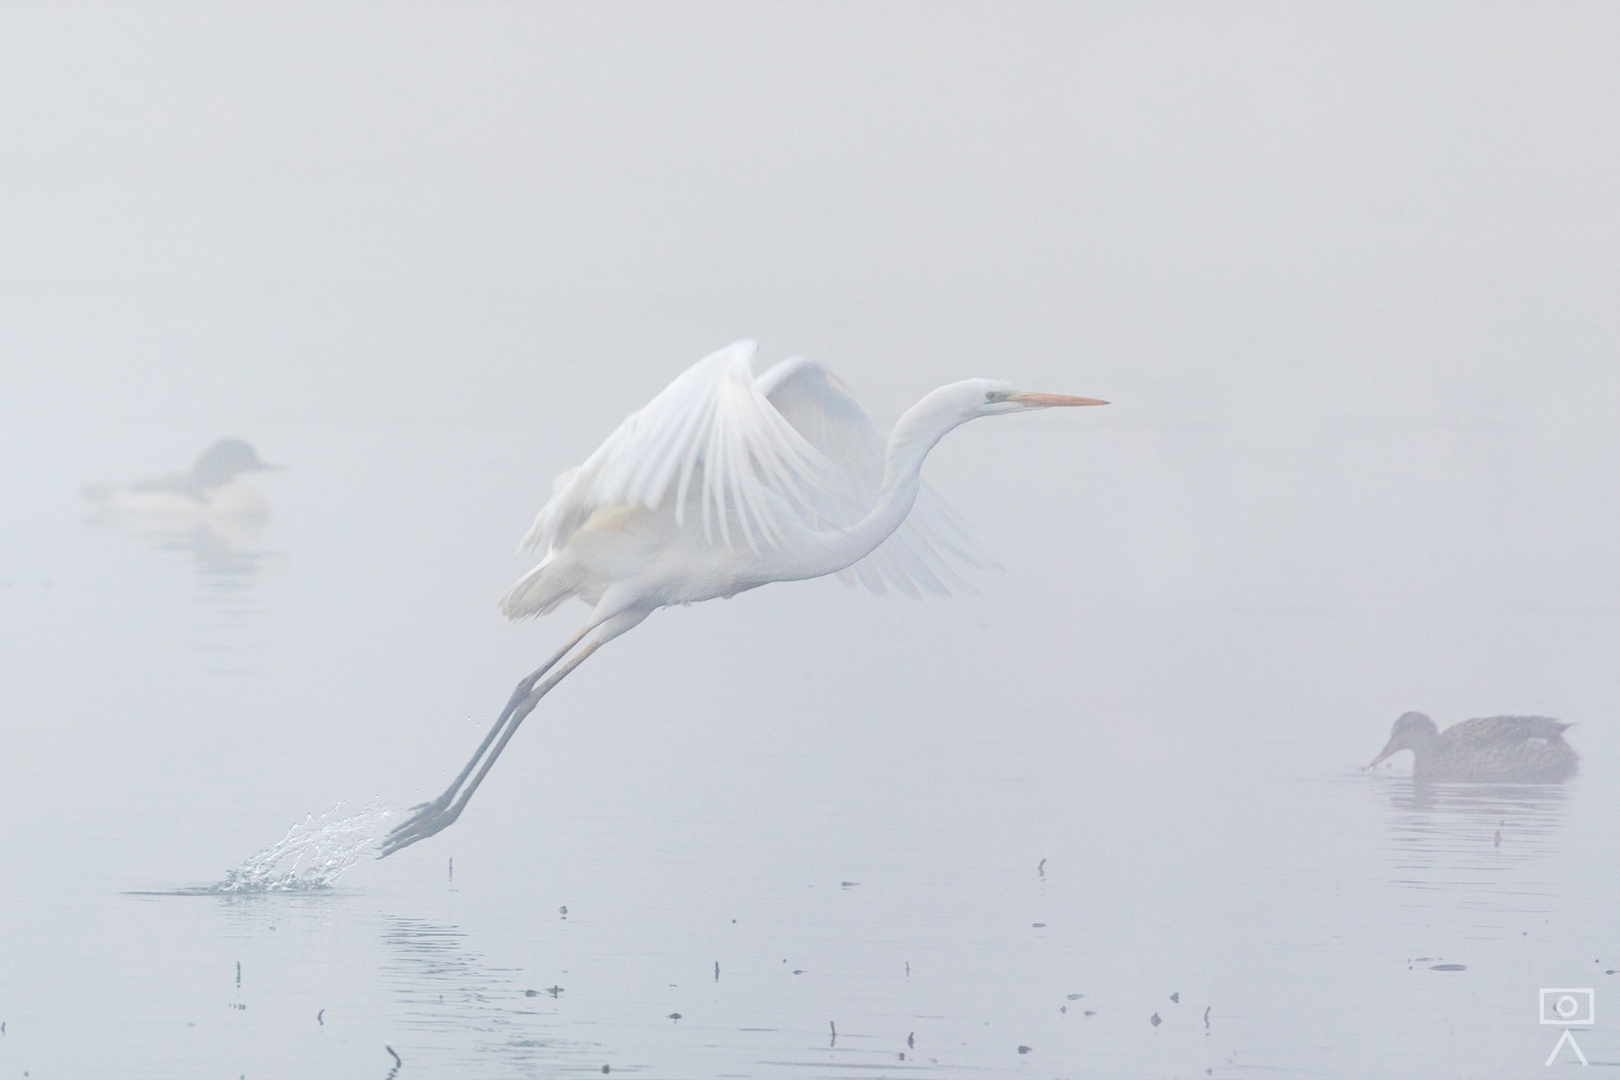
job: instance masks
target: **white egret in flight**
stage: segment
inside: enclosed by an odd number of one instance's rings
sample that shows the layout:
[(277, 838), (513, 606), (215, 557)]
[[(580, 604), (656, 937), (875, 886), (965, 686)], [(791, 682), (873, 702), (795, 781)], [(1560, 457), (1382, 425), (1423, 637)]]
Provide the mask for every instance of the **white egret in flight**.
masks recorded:
[(983, 564), (963, 523), (921, 481), (925, 456), (948, 431), (973, 418), (1053, 407), (1107, 404), (1096, 399), (1021, 391), (1005, 381), (972, 379), (937, 388), (900, 417), (886, 445), (843, 384), (817, 362), (789, 359), (756, 376), (750, 366), (756, 346), (743, 340), (696, 363), (614, 431), (583, 464), (562, 474), (523, 543), (545, 551), (538, 565), (509, 589), (500, 606), (512, 620), (545, 614), (575, 596), (594, 606), (589, 618), (555, 655), (519, 683), (499, 718), (449, 788), (393, 830), (382, 845), (384, 857), (453, 824), (521, 723), (545, 694), (602, 645), (636, 626), (659, 608), (735, 595), (765, 584), (838, 574), (882, 592), (884, 581), (911, 593), (919, 586), (940, 593), (954, 576), (941, 554)]

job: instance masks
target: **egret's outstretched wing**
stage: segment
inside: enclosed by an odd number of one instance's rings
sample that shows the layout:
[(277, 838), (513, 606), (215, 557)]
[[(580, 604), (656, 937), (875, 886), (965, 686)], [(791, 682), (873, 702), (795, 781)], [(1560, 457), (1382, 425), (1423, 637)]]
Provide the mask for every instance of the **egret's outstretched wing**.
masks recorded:
[(830, 470), (827, 461), (767, 400), (748, 367), (756, 345), (743, 340), (713, 354), (687, 369), (645, 407), (628, 417), (581, 466), (556, 478), (553, 496), (540, 511), (523, 544), (558, 549), (598, 510), (618, 506), (638, 506), (655, 510), (671, 499), (678, 523), (690, 514), (700, 515), (706, 537), (731, 546), (735, 529), (751, 548), (780, 545), (786, 525), (819, 521), (820, 488)]
[[(832, 479), (817, 490), (821, 500), (816, 508), (820, 516), (839, 527), (855, 524), (875, 505), (884, 467), (885, 444), (872, 422), (844, 385), (820, 364), (802, 357), (778, 363), (759, 376), (758, 383), (771, 404), (813, 447), (832, 463)], [(943, 556), (947, 555), (980, 569), (996, 566), (965, 522), (924, 482), (912, 511), (899, 529), (874, 552), (837, 575), (848, 584), (858, 581), (876, 593), (885, 592), (885, 582), (912, 596), (920, 587), (940, 595), (965, 584)]]

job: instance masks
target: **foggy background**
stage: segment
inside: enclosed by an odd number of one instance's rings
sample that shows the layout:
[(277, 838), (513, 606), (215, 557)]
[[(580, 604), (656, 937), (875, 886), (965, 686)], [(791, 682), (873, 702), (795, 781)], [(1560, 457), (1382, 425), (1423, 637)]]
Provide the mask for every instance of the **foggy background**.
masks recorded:
[[(654, 1073), (764, 1072), (771, 1055), (667, 1046), (615, 1009), (632, 1000), (665, 1025), (664, 974), (647, 956), (690, 931), (699, 975), (717, 952), (695, 927), (744, 892), (832, 958), (924, 938), (954, 964), (937, 989), (978, 1031), (977, 991), (1009, 1013), (1034, 985), (1119, 987), (1132, 1026), (1094, 1046), (1013, 1034), (938, 1065), (1099, 1075), (1217, 1074), (1250, 1058), (1309, 1075), (1517, 1074), (1547, 1052), (1531, 1015), (1536, 985), (1585, 986), (1612, 908), (1620, 625), (1615, 415), (1620, 404), (1620, 10), (1606, 5), (258, 5), (6, 5), (0, 13), (0, 683), (9, 954), (0, 1008), (39, 1040), (0, 1062), (73, 1074), (387, 1070), (381, 1043), (469, 1076), (637, 1061)], [(180, 1022), (186, 986), (227, 985), (229, 963), (287, 913), (121, 895), (206, 882), (339, 798), (401, 807), (438, 793), (519, 678), (572, 631), (583, 608), (513, 628), (493, 601), (531, 562), (512, 553), (552, 482), (692, 361), (743, 336), (773, 359), (810, 354), (844, 378), (883, 428), (931, 387), (974, 375), (1113, 401), (1109, 408), (972, 423), (943, 441), (924, 474), (988, 540), (1007, 572), (971, 575), (980, 594), (920, 603), (814, 581), (659, 615), (589, 663), (532, 718), (455, 829), (345, 879), (302, 954), (255, 945), (297, 985), (370, 970), (339, 1058), (209, 996), (206, 1046), (155, 1039), (119, 1065), (84, 1044), (74, 1003), (86, 967), (105, 963), (114, 1016)], [(1573, 719), (1584, 770), (1559, 810), (1538, 809), (1543, 848), (1505, 910), (1466, 890), (1412, 908), (1390, 796), (1357, 773), (1407, 708), (1440, 722), (1513, 711)], [(484, 1013), (411, 1013), (430, 992), (410, 964), (419, 922), (453, 928), (493, 963), (588, 895), (617, 913), (588, 948), (614, 991), (546, 998), (567, 1043), (570, 1000), (599, 1027), (577, 1061), (489, 1050)], [(274, 507), (263, 534), (204, 547), (87, 528), (78, 485), (181, 469), (219, 435), (246, 437), (289, 471), (253, 479)], [(1509, 937), (1522, 951), (1438, 996), (1391, 989), (1377, 965)], [(1150, 1027), (1174, 978), (1248, 1025), (1219, 1048)], [(1014, 877), (1041, 904), (1042, 943), (988, 927)], [(889, 873), (888, 907), (837, 916), (793, 907), (809, 887), (873, 897)], [(804, 1002), (805, 1041), (822, 1038), (842, 988)], [(482, 907), (442, 911), (448, 856)], [(904, 1041), (908, 1013), (859, 975), (861, 992)], [(1336, 1010), (1312, 1006), (1324, 970), (1341, 984)]]

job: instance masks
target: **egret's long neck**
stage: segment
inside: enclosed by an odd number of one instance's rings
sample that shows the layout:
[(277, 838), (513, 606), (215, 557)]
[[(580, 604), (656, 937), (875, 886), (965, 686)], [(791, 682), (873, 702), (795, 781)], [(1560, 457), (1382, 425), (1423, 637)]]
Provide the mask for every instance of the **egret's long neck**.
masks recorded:
[(946, 410), (934, 394), (929, 394), (899, 418), (888, 441), (883, 479), (873, 508), (858, 522), (842, 530), (829, 530), (816, 535), (824, 552), (814, 560), (813, 572), (803, 575), (809, 577), (833, 573), (853, 564), (872, 552), (902, 525), (913, 507), (921, 484), (920, 470), (927, 455), (943, 436), (969, 418), (952, 409)]

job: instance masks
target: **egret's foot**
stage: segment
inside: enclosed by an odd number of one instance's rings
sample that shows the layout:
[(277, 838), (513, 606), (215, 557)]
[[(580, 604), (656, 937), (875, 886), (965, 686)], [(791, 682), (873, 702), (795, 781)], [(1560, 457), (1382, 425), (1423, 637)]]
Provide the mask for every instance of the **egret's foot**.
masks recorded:
[(451, 807), (447, 797), (417, 806), (411, 817), (392, 830), (384, 840), (378, 858), (383, 858), (412, 844), (435, 834), (451, 825), (459, 817), (460, 809)]

